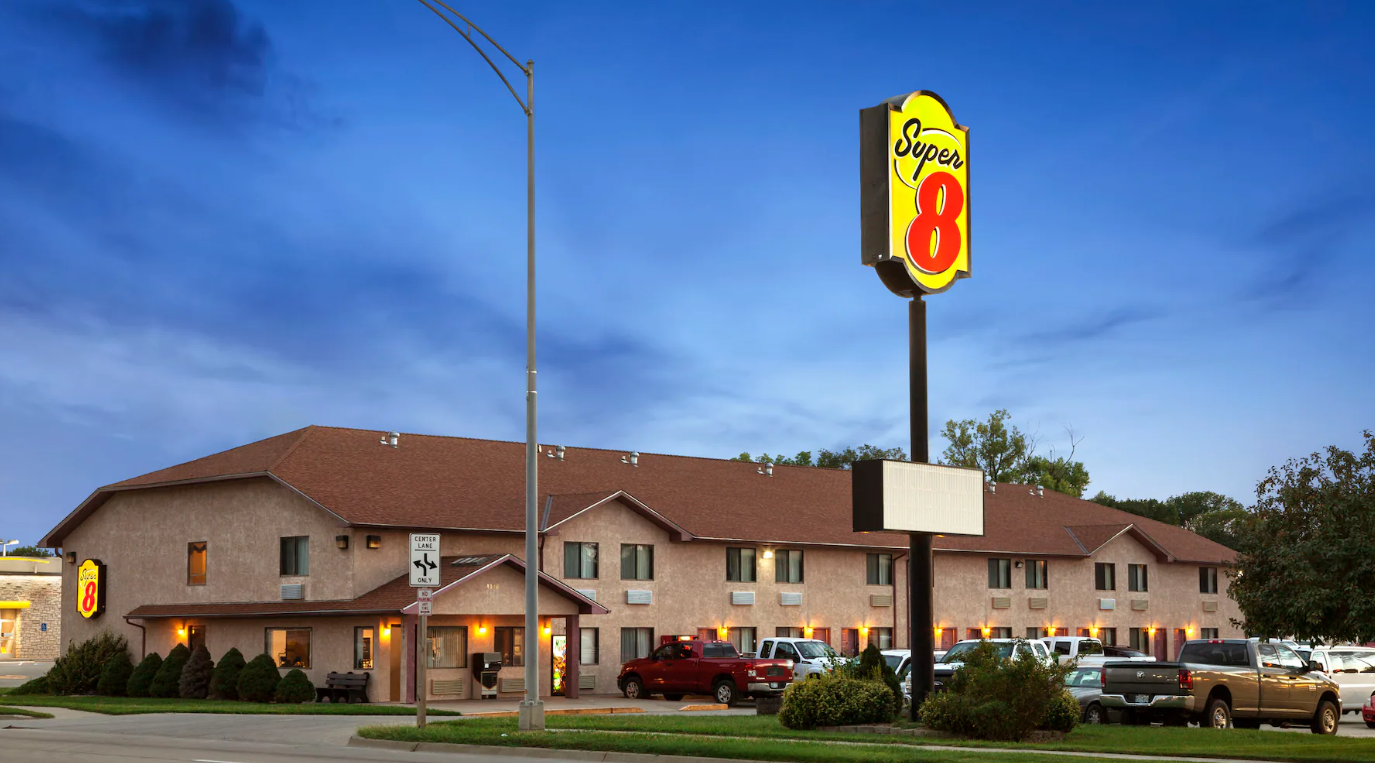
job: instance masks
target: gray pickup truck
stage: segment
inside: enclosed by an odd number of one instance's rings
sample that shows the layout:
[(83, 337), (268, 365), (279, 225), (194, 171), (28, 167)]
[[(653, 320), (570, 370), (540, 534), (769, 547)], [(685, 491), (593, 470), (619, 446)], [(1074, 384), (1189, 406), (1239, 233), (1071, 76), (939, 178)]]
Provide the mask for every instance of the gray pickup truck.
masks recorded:
[(1263, 721), (1277, 726), (1285, 722), (1306, 722), (1314, 734), (1336, 734), (1341, 711), (1339, 685), (1323, 674), (1314, 670), (1291, 649), (1283, 644), (1231, 639), (1189, 640), (1182, 648), (1178, 662), (1109, 662), (1104, 665), (1101, 705), (1121, 712), (1125, 723), (1163, 722), (1168, 725), (1182, 725), (1192, 722), (1216, 728), (1258, 728)]

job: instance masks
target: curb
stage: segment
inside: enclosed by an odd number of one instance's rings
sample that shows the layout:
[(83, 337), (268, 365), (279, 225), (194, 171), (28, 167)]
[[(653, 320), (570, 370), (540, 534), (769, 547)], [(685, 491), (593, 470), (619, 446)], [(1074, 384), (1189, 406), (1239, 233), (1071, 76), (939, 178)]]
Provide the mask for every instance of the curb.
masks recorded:
[[(531, 747), (457, 744), (453, 743), (421, 743), (368, 739), (353, 735), (346, 746), (421, 752), (564, 760), (588, 761), (594, 763), (722, 763), (721, 758), (599, 751), (592, 751)], [(764, 763), (740, 759), (731, 759), (737, 763)]]
[[(646, 709), (635, 707), (626, 707), (624, 708), (581, 708), (561, 709), (546, 711), (545, 716), (605, 715), (610, 714), (624, 714), (645, 713)], [(499, 718), (518, 717), (518, 711), (492, 711), (494, 712), (468, 713), (462, 717), (473, 718)]]
[(719, 711), (728, 710), (729, 706), (725, 704), (702, 704), (698, 705), (690, 705), (679, 708), (679, 711), (685, 712), (708, 711)]

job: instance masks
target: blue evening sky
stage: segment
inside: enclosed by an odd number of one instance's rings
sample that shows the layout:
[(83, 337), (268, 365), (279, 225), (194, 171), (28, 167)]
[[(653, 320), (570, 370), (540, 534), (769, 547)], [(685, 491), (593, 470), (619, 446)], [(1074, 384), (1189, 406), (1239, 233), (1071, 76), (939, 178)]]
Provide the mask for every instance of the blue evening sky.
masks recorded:
[[(1062, 454), (1072, 424), (1096, 489), (1140, 498), (1208, 488), (1247, 500), (1267, 467), (1333, 443), (1353, 448), (1375, 420), (1371, 239), (1375, 231), (1375, 6), (1365, 3), (555, 3), (462, 1), (461, 8), (519, 57), (536, 59), (541, 442), (720, 457), (867, 443), (907, 447), (905, 308), (858, 259), (858, 110), (907, 90), (935, 90), (972, 130), (973, 278), (930, 300), (932, 447), (946, 418), (982, 417), (1000, 406)], [(465, 41), (413, 0), (6, 0), (0, 17), (0, 534), (32, 542), (97, 486), (311, 423), (523, 440), (525, 121), (510, 95)]]

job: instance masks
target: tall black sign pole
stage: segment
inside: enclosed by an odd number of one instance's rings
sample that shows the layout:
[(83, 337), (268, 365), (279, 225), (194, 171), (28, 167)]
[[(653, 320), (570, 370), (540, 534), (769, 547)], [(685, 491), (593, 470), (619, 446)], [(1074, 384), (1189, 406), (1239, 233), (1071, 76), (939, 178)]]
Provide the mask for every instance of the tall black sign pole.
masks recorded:
[[(925, 533), (912, 533), (909, 537), (909, 614), (908, 618), (911, 674), (911, 700), (914, 711), (934, 688), (934, 587), (932, 553), (932, 535)], [(929, 463), (926, 304), (920, 295), (909, 302), (909, 372), (910, 418), (912, 462)]]

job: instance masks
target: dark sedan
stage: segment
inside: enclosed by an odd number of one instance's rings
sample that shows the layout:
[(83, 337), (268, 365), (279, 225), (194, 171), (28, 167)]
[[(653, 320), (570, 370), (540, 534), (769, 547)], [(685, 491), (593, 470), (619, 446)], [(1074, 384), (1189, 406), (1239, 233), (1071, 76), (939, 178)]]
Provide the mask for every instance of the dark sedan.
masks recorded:
[(1094, 666), (1076, 668), (1066, 675), (1065, 684), (1066, 688), (1079, 703), (1082, 722), (1086, 724), (1104, 724), (1110, 722), (1108, 712), (1100, 702), (1102, 683), (1102, 668)]

